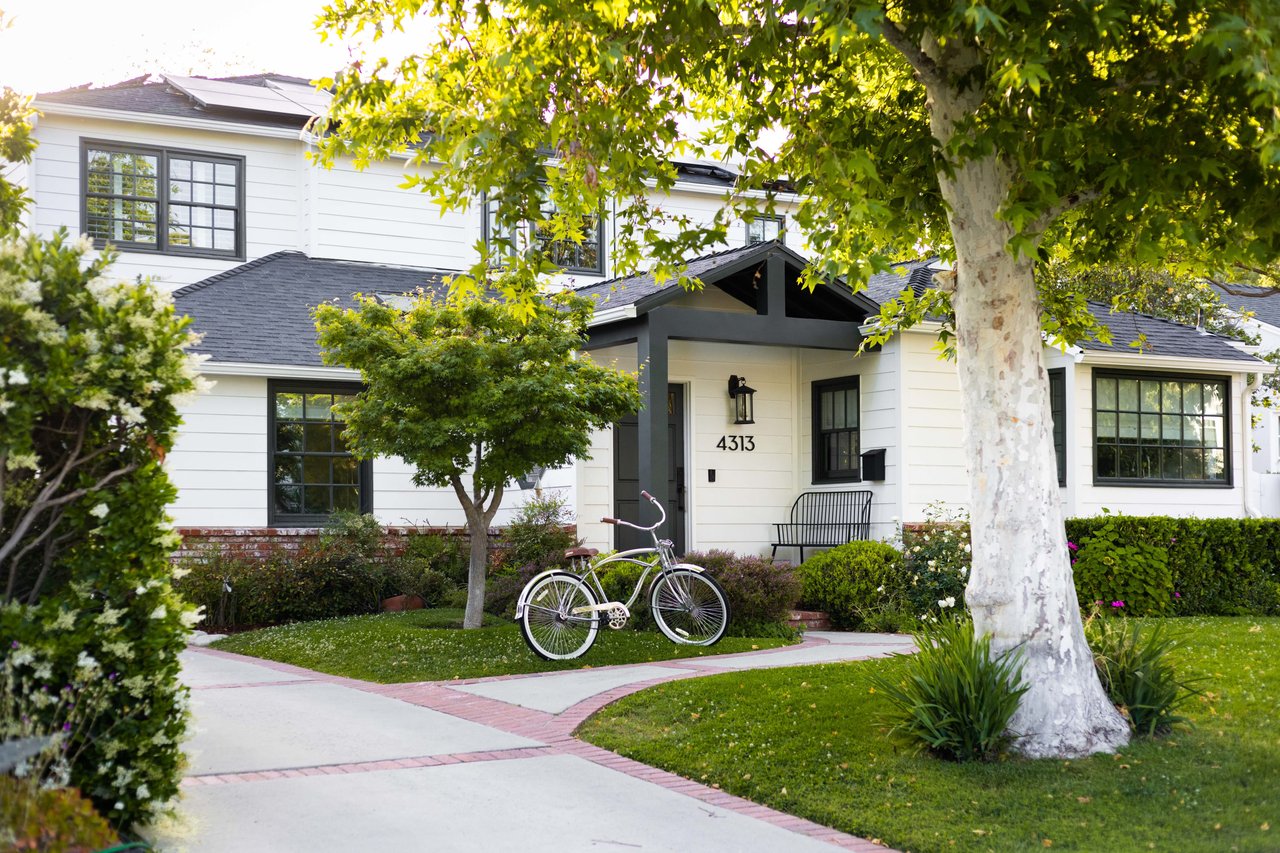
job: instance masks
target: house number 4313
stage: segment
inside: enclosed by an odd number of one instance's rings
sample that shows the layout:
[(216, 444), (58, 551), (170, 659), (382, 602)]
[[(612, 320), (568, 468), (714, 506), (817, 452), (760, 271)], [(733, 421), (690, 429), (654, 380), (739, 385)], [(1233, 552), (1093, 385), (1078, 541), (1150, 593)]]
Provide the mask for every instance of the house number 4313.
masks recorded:
[(727, 435), (721, 437), (716, 445), (717, 449), (733, 451), (751, 452), (755, 450), (754, 436), (750, 435)]

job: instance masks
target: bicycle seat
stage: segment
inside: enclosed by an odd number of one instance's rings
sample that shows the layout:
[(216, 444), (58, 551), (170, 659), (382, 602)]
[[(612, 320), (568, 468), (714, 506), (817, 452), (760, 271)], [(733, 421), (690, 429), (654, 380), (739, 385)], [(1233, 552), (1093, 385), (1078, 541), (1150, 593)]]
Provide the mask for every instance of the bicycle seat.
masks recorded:
[(598, 550), (593, 548), (580, 547), (566, 550), (565, 555), (565, 559), (572, 559), (582, 557), (594, 557), (599, 553)]

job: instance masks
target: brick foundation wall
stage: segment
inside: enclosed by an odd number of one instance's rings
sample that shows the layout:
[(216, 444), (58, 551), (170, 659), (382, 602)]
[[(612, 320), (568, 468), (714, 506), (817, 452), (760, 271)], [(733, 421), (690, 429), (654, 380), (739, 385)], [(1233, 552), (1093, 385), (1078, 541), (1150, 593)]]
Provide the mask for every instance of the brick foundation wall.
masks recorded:
[[(265, 557), (280, 551), (295, 551), (305, 545), (316, 541), (326, 528), (318, 527), (297, 527), (227, 528), (187, 527), (176, 529), (183, 538), (182, 545), (172, 554), (175, 559), (196, 556), (210, 550), (217, 550), (231, 556), (242, 557)], [(467, 539), (466, 529), (456, 528), (384, 527), (384, 545), (390, 553), (402, 552), (407, 536), (429, 534), (456, 536)], [(489, 535), (496, 537), (501, 531), (492, 528)]]

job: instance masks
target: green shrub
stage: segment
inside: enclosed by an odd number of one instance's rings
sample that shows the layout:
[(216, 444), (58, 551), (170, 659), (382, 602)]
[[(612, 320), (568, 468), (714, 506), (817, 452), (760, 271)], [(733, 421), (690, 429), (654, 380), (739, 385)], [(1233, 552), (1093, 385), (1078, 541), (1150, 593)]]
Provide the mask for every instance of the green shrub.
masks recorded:
[(887, 544), (876, 542), (852, 542), (815, 555), (800, 566), (798, 571), (802, 585), (801, 600), (809, 607), (826, 612), (835, 628), (842, 630), (860, 630), (871, 615), (884, 611), (889, 600), (886, 593), (902, 584), (902, 557), (898, 550)]
[(1175, 588), (1166, 549), (1143, 539), (1126, 536), (1116, 527), (1115, 517), (1109, 516), (1079, 546), (1073, 559), (1073, 571), (1077, 595), (1083, 607), (1097, 606), (1103, 613), (1133, 616), (1160, 616), (1172, 614), (1175, 597)]
[[(626, 603), (635, 588), (636, 583), (644, 571), (644, 567), (630, 562), (619, 561), (597, 568), (597, 579), (609, 600)], [(648, 596), (649, 586), (656, 576), (656, 572), (650, 572), (646, 585), (630, 608), (631, 617), (627, 626), (636, 630), (657, 630), (650, 611)], [(596, 559), (602, 559), (606, 554)]]
[(540, 571), (561, 566), (564, 562), (564, 552), (578, 544), (575, 535), (566, 528), (573, 522), (564, 497), (550, 492), (544, 495), (531, 497), (516, 512), (513, 519), (503, 531), (504, 553), (501, 563), (511, 571), (520, 571), (531, 567)]
[(74, 853), (107, 849), (120, 841), (107, 822), (77, 790), (70, 788), (41, 789), (33, 790), (12, 777), (0, 776), (0, 849), (16, 851), (29, 850), (44, 853)]
[(1280, 615), (1280, 519), (1188, 518), (1110, 515), (1098, 517), (1069, 519), (1066, 524), (1068, 539), (1078, 543), (1092, 536), (1104, 525), (1113, 526), (1123, 542), (1144, 541), (1167, 549), (1175, 597), (1173, 612), (1178, 615)]
[(906, 609), (917, 618), (923, 620), (952, 608), (965, 610), (964, 591), (968, 580), (971, 562), (970, 531), (967, 513), (962, 510), (951, 510), (939, 501), (927, 505), (924, 523), (904, 526), (902, 533), (903, 567), (904, 571), (901, 593)]
[(971, 620), (943, 618), (914, 634), (918, 653), (904, 657), (902, 669), (873, 675), (873, 691), (882, 694), (891, 706), (883, 715), (893, 734), (946, 759), (990, 761), (1000, 756), (1016, 736), (1007, 729), (1027, 686), (1022, 685), (1022, 664), (1017, 653), (992, 658), (989, 637), (976, 638)]
[(1174, 713), (1199, 691), (1190, 682), (1179, 680), (1168, 656), (1177, 643), (1166, 632), (1166, 623), (1156, 622), (1148, 628), (1134, 621), (1119, 622), (1097, 618), (1087, 621), (1086, 634), (1102, 684), (1112, 701), (1128, 719), (1136, 734), (1143, 736), (1154, 736), (1168, 733), (1175, 725), (1186, 720)]
[(418, 563), (443, 575), (455, 586), (466, 586), (469, 558), (467, 539), (463, 536), (422, 533), (417, 533), (407, 536), (400, 560)]
[(501, 574), (489, 577), (486, 582), (484, 612), (507, 618), (514, 618), (515, 604), (523, 588), (533, 576), (532, 569), (515, 574)]
[[(161, 461), (173, 445), (182, 397), (200, 389), (195, 365), (185, 350), (195, 341), (168, 297), (147, 283), (111, 279), (112, 250), (95, 255), (91, 242), (58, 232), (52, 239), (7, 237), (0, 240), (0, 368), (5, 377), (0, 420), (0, 458), (5, 459), (0, 501), (0, 545), (10, 555), (0, 570), (0, 648), (48, 685), (73, 684), (78, 670), (93, 670), (103, 701), (70, 765), (69, 780), (117, 827), (147, 821), (178, 792), (183, 757), (179, 744), (185, 735), (187, 691), (179, 682), (179, 658), (196, 615), (173, 591), (170, 555), (179, 542), (165, 511), (177, 496)], [(36, 724), (52, 723), (48, 706), (31, 710)]]
[(774, 636), (778, 626), (785, 626), (800, 597), (801, 580), (789, 563), (775, 563), (768, 559), (753, 555), (738, 555), (724, 550), (713, 550), (705, 552), (689, 552), (681, 560), (702, 567), (722, 586), (728, 601), (731, 618), (727, 633), (736, 636)]

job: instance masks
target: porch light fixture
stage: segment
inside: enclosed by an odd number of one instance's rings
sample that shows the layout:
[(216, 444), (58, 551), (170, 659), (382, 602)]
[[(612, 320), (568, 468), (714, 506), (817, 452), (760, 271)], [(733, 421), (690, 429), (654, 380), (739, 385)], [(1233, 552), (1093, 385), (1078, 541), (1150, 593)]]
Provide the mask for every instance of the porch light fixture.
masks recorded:
[(754, 424), (754, 407), (753, 396), (756, 390), (746, 385), (745, 377), (740, 377), (736, 375), (730, 375), (728, 383), (728, 393), (734, 404), (734, 425)]

